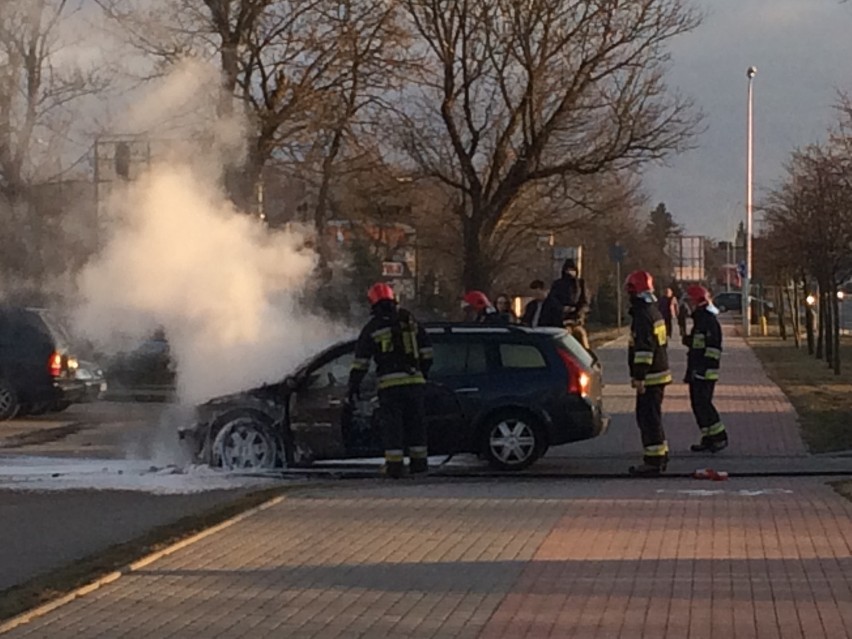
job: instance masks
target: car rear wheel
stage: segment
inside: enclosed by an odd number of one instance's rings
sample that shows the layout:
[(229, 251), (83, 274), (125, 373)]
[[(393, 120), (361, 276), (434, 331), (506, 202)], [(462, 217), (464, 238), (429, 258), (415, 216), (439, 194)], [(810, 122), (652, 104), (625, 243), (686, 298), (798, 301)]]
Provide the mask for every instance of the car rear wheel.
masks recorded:
[(276, 438), (269, 427), (251, 416), (246, 415), (234, 418), (223, 425), (216, 435), (213, 445), (213, 465), (229, 470), (265, 470), (275, 468), (278, 457)]
[(545, 432), (538, 419), (528, 412), (522, 411), (510, 411), (497, 414), (488, 420), (484, 429), (483, 453), (492, 467), (502, 470), (521, 470), (528, 467), (538, 459), (546, 450)]
[(17, 415), (20, 408), (20, 404), (17, 394), (12, 386), (6, 380), (0, 379), (0, 421), (4, 421), (12, 419)]

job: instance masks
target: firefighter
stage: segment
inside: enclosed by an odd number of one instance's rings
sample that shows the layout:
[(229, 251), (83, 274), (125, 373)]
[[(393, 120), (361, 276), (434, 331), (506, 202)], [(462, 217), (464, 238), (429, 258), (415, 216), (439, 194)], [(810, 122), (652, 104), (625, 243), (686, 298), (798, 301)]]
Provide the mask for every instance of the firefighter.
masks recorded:
[(392, 288), (386, 283), (377, 283), (370, 288), (367, 294), (373, 316), (361, 332), (357, 342), (349, 382), (349, 403), (358, 399), (361, 382), (369, 369), (371, 358), (376, 362), (379, 402), (385, 452), (385, 473), (392, 478), (402, 477), (404, 472), (404, 453), (407, 444), (410, 459), (409, 470), (412, 474), (424, 473), (428, 470), (426, 429), (424, 417), (424, 386), (432, 360), (432, 348), (428, 336), (409, 311), (399, 308)]
[(702, 435), (700, 443), (690, 446), (693, 452), (719, 452), (728, 446), (727, 432), (713, 403), (713, 397), (716, 383), (719, 378), (720, 359), (722, 350), (722, 332), (720, 324), (716, 316), (719, 311), (713, 306), (709, 291), (701, 285), (692, 285), (687, 288), (686, 294), (692, 309), (691, 315), (693, 322), (692, 329), (685, 342), (688, 347), (686, 380), (689, 385), (690, 401), (693, 413)]
[(477, 290), (472, 290), (465, 293), (462, 302), (462, 306), (465, 321), (490, 325), (499, 325), (503, 323), (498, 312), (485, 293)]
[(662, 407), (665, 386), (672, 382), (668, 363), (666, 326), (658, 308), (651, 275), (644, 271), (636, 271), (627, 276), (625, 288), (630, 300), (631, 329), (628, 353), (628, 361), (632, 386), (636, 391), (636, 419), (640, 430), (644, 452), (642, 464), (629, 469), (631, 475), (648, 477), (659, 476), (666, 468), (668, 460), (668, 447), (662, 421)]

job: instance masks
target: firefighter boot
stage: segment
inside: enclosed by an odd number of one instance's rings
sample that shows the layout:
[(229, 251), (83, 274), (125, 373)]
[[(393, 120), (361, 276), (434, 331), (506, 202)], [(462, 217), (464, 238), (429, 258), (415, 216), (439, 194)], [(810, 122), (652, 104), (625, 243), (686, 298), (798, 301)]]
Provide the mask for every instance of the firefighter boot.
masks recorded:
[(704, 434), (699, 444), (692, 445), (690, 449), (693, 452), (706, 452), (717, 453), (724, 449), (728, 446), (728, 439), (726, 430), (722, 429), (722, 430), (713, 434)]
[(666, 470), (668, 459), (668, 455), (661, 457), (646, 457), (641, 465), (637, 466), (630, 466), (629, 471), (630, 475), (637, 477), (659, 477)]
[(428, 460), (425, 458), (411, 458), (409, 466), (409, 470), (412, 475), (419, 474), (424, 474), (428, 472)]

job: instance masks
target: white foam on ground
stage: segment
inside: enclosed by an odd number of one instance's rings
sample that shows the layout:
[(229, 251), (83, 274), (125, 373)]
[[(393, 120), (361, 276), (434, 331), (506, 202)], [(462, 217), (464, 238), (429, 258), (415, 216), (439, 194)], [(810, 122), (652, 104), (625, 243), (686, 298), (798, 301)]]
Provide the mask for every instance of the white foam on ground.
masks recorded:
[(144, 492), (154, 494), (186, 494), (217, 490), (267, 487), (283, 480), (279, 478), (248, 477), (203, 466), (155, 466), (143, 460), (111, 460), (18, 456), (0, 456), (0, 490), (36, 491), (91, 490), (119, 490)]

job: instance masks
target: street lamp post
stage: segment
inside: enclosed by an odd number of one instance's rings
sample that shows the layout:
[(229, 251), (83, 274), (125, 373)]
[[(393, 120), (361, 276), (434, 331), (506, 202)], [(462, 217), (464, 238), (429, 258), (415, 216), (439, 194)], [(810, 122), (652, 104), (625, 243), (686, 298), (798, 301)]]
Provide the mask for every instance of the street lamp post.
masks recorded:
[(750, 66), (747, 71), (748, 85), (747, 114), (747, 168), (746, 191), (746, 256), (745, 275), (743, 279), (742, 299), (743, 319), (743, 332), (746, 337), (750, 336), (751, 326), (751, 314), (750, 292), (752, 269), (752, 247), (753, 225), (752, 206), (753, 172), (753, 80), (757, 71), (756, 67)]

